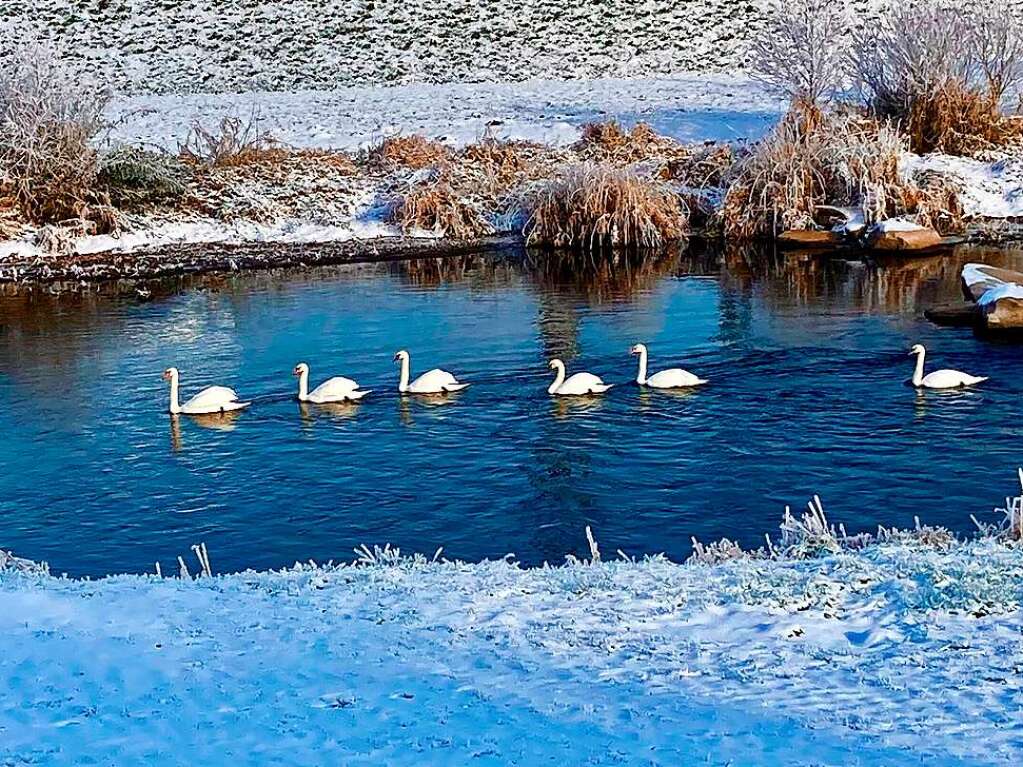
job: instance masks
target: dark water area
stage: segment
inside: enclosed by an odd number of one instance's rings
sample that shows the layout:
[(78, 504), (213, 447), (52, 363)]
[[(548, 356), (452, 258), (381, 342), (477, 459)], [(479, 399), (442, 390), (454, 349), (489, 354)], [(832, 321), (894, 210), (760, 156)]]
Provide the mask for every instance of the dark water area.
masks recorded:
[[(1023, 269), (1023, 250), (961, 247), (949, 255), (866, 263), (799, 255), (690, 253), (634, 268), (568, 279), (526, 266), (515, 253), (162, 282), (146, 302), (133, 295), (0, 295), (0, 546), (76, 576), (175, 568), (175, 556), (205, 540), (215, 571), (276, 567), (302, 560), (348, 559), (356, 544), (379, 544), (473, 560), (512, 553), (529, 565), (587, 552), (584, 526), (591, 525), (604, 552), (689, 554), (691, 535), (706, 541), (726, 536), (752, 546), (776, 529), (786, 504), (798, 510), (817, 492), (831, 520), (855, 531), (922, 520), (966, 532), (1015, 486), (1015, 469), (1023, 463), (1023, 346), (977, 338), (970, 330), (939, 328), (923, 319), (923, 308), (958, 296), (960, 264), (970, 260)], [(164, 367), (179, 367), (184, 397), (211, 383), (231, 386), (255, 404), (232, 420), (168, 417)], [(473, 386), (441, 402), (399, 397), (393, 353), (409, 348), (414, 372), (442, 366)], [(299, 406), (292, 369), (301, 360), (311, 365), (311, 384), (342, 374), (375, 391), (360, 404), (346, 407)], [(913, 342), (928, 346), (928, 368), (951, 367), (992, 378), (973, 391), (919, 393), (908, 385)], [(547, 359), (555, 355), (616, 385), (603, 399), (574, 402), (549, 398)], [(651, 371), (680, 365), (710, 380), (709, 386), (687, 393), (647, 392), (635, 386), (636, 361), (627, 351), (637, 341), (650, 346)]]

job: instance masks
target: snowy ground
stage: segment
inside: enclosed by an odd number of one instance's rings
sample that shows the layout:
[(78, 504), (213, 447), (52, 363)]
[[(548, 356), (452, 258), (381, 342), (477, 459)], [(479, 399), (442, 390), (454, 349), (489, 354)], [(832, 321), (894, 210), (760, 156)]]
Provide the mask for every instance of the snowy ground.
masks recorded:
[(558, 145), (576, 140), (581, 124), (614, 118), (628, 125), (644, 120), (661, 133), (685, 141), (757, 139), (769, 129), (786, 106), (762, 87), (743, 75), (684, 73), (666, 78), (558, 81), (540, 80), (515, 83), (470, 83), (340, 88), (332, 90), (279, 93), (149, 96), (124, 97), (114, 103), (111, 116), (116, 124), (110, 138), (117, 143), (143, 143), (175, 151), (195, 121), (213, 129), (224, 116), (259, 114), (261, 126), (287, 145), (299, 148), (328, 148), (350, 150), (368, 147), (393, 134), (418, 134), (460, 146), (479, 139), (489, 127), (495, 137), (527, 139)]
[(1023, 755), (1023, 635), (1018, 610), (1023, 588), (1023, 550), (981, 541), (942, 553), (902, 543), (805, 562), (734, 562), (714, 567), (624, 561), (524, 570), (506, 562), (464, 564), (393, 561), (367, 566), (227, 576), (190, 581), (124, 575), (94, 582), (0, 573), (0, 764), (458, 764), (969, 765), (1014, 763)]

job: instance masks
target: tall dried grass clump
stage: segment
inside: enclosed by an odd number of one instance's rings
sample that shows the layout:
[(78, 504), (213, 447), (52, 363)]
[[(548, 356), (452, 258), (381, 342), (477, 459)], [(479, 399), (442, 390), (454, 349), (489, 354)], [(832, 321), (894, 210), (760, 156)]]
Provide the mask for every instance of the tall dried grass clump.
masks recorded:
[(401, 168), (416, 170), (443, 165), (451, 156), (452, 152), (450, 148), (440, 142), (429, 139), (419, 135), (410, 135), (389, 137), (370, 150), (368, 157), (370, 165), (386, 170)]
[(97, 192), (98, 156), (93, 143), (105, 126), (104, 113), (110, 95), (92, 81), (70, 70), (49, 46), (30, 40), (9, 49), (0, 64), (0, 178), (25, 215), (33, 221), (48, 222), (87, 217), (90, 208), (104, 204)]
[(961, 209), (953, 189), (933, 178), (922, 185), (901, 176), (898, 160), (907, 148), (906, 139), (891, 125), (849, 113), (831, 114), (810, 107), (791, 111), (755, 150), (736, 164), (722, 209), (726, 235), (741, 240), (775, 236), (784, 230), (808, 230), (817, 228), (817, 213), (820, 206), (860, 207), (868, 224), (901, 215), (914, 216), (919, 223), (947, 233), (961, 226)]
[(444, 175), (439, 174), (433, 178), (413, 185), (399, 200), (390, 215), (391, 221), (399, 225), (406, 234), (423, 231), (455, 239), (469, 239), (492, 235), (494, 228), (474, 203), (458, 192)]
[(589, 252), (618, 248), (633, 250), (656, 248), (685, 239), (688, 235), (688, 220), (686, 208), (681, 197), (662, 182), (642, 177), (633, 171), (602, 165), (573, 166), (561, 177), (549, 182), (535, 195), (524, 231), (528, 245)]
[(892, 5), (876, 25), (869, 25), (854, 34), (848, 63), (851, 77), (864, 102), (877, 116), (898, 122), (909, 137), (911, 150), (920, 153), (939, 151), (955, 154), (967, 154), (1020, 139), (1023, 131), (1019, 121), (1008, 118), (1002, 111), (1003, 100), (1023, 83), (1023, 25), (1006, 0), (973, 3), (969, 6), (933, 0), (910, 5)]
[(657, 134), (647, 123), (638, 123), (630, 130), (626, 130), (616, 121), (612, 121), (588, 123), (582, 127), (580, 138), (573, 147), (584, 159), (615, 164), (631, 164), (650, 159), (662, 153), (669, 147), (677, 147), (677, 142)]

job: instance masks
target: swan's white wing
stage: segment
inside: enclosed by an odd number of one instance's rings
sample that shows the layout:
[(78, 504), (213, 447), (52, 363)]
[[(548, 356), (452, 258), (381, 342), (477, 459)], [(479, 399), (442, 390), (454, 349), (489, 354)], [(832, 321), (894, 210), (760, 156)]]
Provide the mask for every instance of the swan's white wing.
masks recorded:
[(973, 385), (987, 380), (987, 378), (974, 376), (959, 371), (947, 369), (931, 372), (922, 379), (922, 386), (929, 388), (940, 389), (955, 388), (963, 386)]
[(409, 386), (409, 391), (416, 393), (437, 393), (444, 392), (448, 386), (459, 386), (457, 379), (450, 373), (441, 369), (433, 369), (416, 378)]
[(212, 386), (202, 390), (183, 404), (182, 410), (203, 413), (216, 412), (237, 401), (238, 397), (233, 389), (221, 386)]
[(675, 368), (658, 372), (651, 376), (647, 380), (647, 385), (656, 388), (678, 388), (695, 386), (707, 383), (707, 381), (683, 369)]
[(603, 392), (611, 387), (605, 384), (600, 377), (589, 373), (582, 372), (574, 374), (566, 379), (556, 391), (555, 393), (559, 395), (583, 395)]
[(328, 379), (309, 393), (310, 400), (323, 402), (336, 401), (350, 398), (351, 394), (358, 389), (358, 385), (354, 380), (340, 376)]

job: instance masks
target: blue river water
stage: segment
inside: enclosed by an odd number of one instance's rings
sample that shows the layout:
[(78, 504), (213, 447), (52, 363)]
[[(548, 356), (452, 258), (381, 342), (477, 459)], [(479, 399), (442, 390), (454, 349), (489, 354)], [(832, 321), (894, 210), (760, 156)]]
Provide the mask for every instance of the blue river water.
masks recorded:
[[(1023, 251), (961, 248), (949, 256), (869, 263), (805, 257), (707, 253), (569, 279), (525, 266), (516, 253), (171, 281), (157, 285), (148, 301), (134, 295), (20, 293), (0, 298), (0, 546), (76, 576), (175, 568), (175, 557), (203, 540), (215, 571), (278, 567), (300, 560), (348, 559), (356, 544), (393, 544), (407, 550), (474, 560), (512, 553), (529, 565), (587, 552), (584, 528), (591, 525), (604, 553), (688, 555), (691, 535), (705, 541), (725, 536), (754, 546), (778, 526), (786, 504), (798, 509), (818, 493), (831, 520), (855, 531), (922, 520), (967, 532), (1014, 488), (1015, 468), (1023, 462), (1023, 346), (980, 339), (967, 329), (936, 328), (922, 317), (923, 307), (959, 296), (958, 267), (968, 259), (1023, 269)], [(169, 417), (163, 369), (179, 367), (183, 396), (211, 384), (230, 385), (254, 405), (231, 420)], [(439, 365), (473, 386), (441, 403), (399, 397), (393, 353), (410, 349), (414, 373)], [(352, 407), (299, 406), (292, 369), (301, 360), (311, 365), (311, 383), (342, 373), (374, 391)], [(641, 340), (650, 346), (651, 370), (680, 365), (711, 380), (708, 386), (689, 393), (652, 393), (637, 388), (629, 346)], [(928, 368), (949, 366), (992, 378), (974, 391), (918, 394), (910, 385), (912, 343), (928, 346)], [(617, 384), (597, 401), (555, 401), (547, 395), (549, 356)]]

